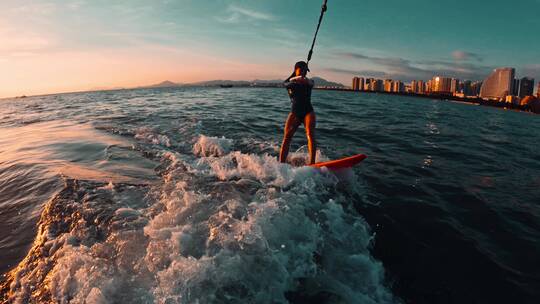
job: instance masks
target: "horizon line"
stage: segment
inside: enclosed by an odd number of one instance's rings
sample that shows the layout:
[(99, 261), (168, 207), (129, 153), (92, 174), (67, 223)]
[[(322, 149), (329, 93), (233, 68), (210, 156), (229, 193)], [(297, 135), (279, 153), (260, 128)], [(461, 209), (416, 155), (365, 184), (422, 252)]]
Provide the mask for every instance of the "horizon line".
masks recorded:
[[(0, 97), (0, 100), (11, 99), (16, 99), (32, 97), (37, 97), (57, 95), (67, 94), (82, 93), (96, 92), (113, 91), (128, 90), (143, 89), (152, 89), (152, 87), (166, 82), (170, 82), (176, 85), (181, 86), (187, 87), (192, 86), (197, 86), (197, 84), (202, 83), (215, 81), (216, 82), (222, 81), (223, 82), (247, 82), (252, 83), (257, 80), (262, 81), (273, 81), (279, 79), (264, 79), (242, 80), (218, 79), (211, 79), (209, 80), (204, 80), (193, 82), (189, 82), (185, 83), (168, 80), (164, 80), (160, 82), (153, 84), (142, 85), (123, 87), (113, 87), (93, 88), (70, 91), (64, 91), (48, 93), (27, 95), (23, 94), (23, 95), (14, 96)], [(340, 82), (329, 80), (319, 76), (314, 76), (311, 78), (319, 78), (329, 82), (340, 84), (345, 87), (348, 86)]]

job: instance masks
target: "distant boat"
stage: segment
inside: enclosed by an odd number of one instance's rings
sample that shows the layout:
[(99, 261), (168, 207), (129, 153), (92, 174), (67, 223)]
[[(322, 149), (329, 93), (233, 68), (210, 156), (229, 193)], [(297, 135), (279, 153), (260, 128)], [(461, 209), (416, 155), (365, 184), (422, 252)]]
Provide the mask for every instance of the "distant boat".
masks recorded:
[(221, 84), (220, 87), (223, 88), (231, 88), (234, 86), (231, 84)]

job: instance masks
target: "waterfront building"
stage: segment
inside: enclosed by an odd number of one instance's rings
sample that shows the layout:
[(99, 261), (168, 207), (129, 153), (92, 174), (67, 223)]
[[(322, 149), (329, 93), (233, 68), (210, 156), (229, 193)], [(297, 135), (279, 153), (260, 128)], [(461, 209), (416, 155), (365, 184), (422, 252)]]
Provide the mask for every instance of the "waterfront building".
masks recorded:
[(364, 84), (364, 91), (371, 91), (371, 83), (376, 79), (372, 78), (366, 78)]
[(480, 91), (480, 95), (483, 99), (502, 100), (513, 92), (513, 84), (515, 72), (515, 68), (498, 68), (493, 71), (486, 79), (481, 87)]
[(432, 84), (432, 91), (433, 93), (446, 94), (450, 94), (451, 92), (451, 78), (444, 77), (440, 76), (435, 76), (437, 77), (433, 77), (431, 84)]
[(520, 100), (521, 100), (518, 96), (512, 95), (508, 95), (507, 97), (506, 95), (505, 102), (508, 103), (515, 104), (519, 105), (520, 104)]
[(471, 96), (473, 95), (472, 90), (471, 84), (472, 84), (470, 80), (465, 80), (462, 84), (462, 93), (466, 96)]
[(417, 84), (416, 92), (420, 94), (424, 94), (426, 91), (426, 86), (424, 81), (423, 80), (419, 80)]
[(513, 82), (512, 86), (512, 90), (511, 95), (517, 96), (519, 95), (519, 91), (520, 81), (519, 79), (514, 79)]
[(394, 81), (392, 84), (392, 92), (399, 93), (403, 93), (405, 90), (405, 86), (403, 82), (399, 81)]
[(538, 98), (540, 98), (540, 80), (537, 87), (537, 93), (536, 93)]
[(451, 80), (450, 91), (452, 94), (456, 93), (460, 91), (459, 86), (460, 88), (460, 80), (458, 79), (452, 78)]
[(479, 81), (478, 81), (471, 83), (471, 96), (479, 96), (480, 94), (481, 89), (483, 82)]
[(533, 96), (526, 96), (526, 97), (520, 100), (519, 105), (522, 106), (528, 105), (536, 103), (538, 103), (540, 100)]
[(364, 90), (364, 78), (356, 77), (354, 77), (352, 83), (352, 89), (355, 91), (360, 91)]
[(515, 94), (521, 98), (528, 96), (533, 95), (534, 88), (534, 84), (535, 80), (532, 78), (526, 77), (524, 77), (520, 79), (519, 84), (518, 94)]
[(428, 80), (426, 84), (426, 91), (424, 92), (428, 93), (431, 93), (432, 91), (432, 80)]
[(417, 82), (416, 80), (412, 80), (410, 84), (410, 92), (413, 93), (417, 93)]
[(392, 79), (385, 79), (384, 82), (384, 91), (387, 92), (392, 92), (392, 86), (393, 82)]
[(374, 82), (374, 86), (373, 84), (374, 91), (378, 92), (382, 92), (384, 89), (384, 84), (383, 80), (380, 79), (376, 79)]
[(382, 80), (378, 79), (372, 79), (369, 86), (369, 90), (371, 91), (378, 92), (382, 92), (384, 89), (384, 83)]

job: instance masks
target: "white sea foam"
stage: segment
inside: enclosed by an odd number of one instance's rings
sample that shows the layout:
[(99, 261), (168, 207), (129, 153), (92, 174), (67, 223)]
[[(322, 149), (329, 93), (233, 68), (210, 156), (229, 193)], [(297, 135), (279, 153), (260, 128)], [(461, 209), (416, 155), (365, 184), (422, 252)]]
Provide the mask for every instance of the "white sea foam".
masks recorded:
[[(166, 208), (145, 227), (145, 232), (150, 238), (146, 260), (158, 277), (154, 293), (157, 301), (213, 302), (286, 303), (285, 292), (300, 289), (299, 280), (307, 282), (308, 293), (330, 292), (345, 303), (388, 303), (394, 300), (384, 285), (383, 267), (368, 254), (371, 237), (367, 224), (353, 210), (344, 210), (342, 197), (330, 198), (331, 194), (326, 189), (335, 185), (339, 181), (330, 174), (323, 174), (311, 168), (295, 168), (277, 162), (276, 157), (253, 155), (234, 151), (227, 154), (217, 153), (223, 157), (203, 157), (193, 164), (184, 162), (181, 155), (169, 155), (174, 161), (161, 194), (161, 202)], [(207, 151), (227, 151), (231, 142), (223, 138), (218, 140), (201, 137), (194, 148), (195, 154), (216, 155)], [(207, 176), (215, 176), (220, 181), (208, 186)]]
[(222, 156), (229, 152), (232, 149), (233, 141), (224, 137), (219, 138), (217, 137), (209, 137), (201, 135), (193, 147), (193, 153), (198, 156), (202, 156), (206, 157), (213, 156), (217, 157)]
[[(227, 139), (200, 136), (192, 150), (202, 158), (171, 152), (163, 153), (164, 171), (162, 184), (154, 187), (147, 199), (154, 201), (149, 208), (142, 208), (144, 204), (127, 202), (129, 187), (122, 192), (112, 185), (91, 190), (78, 210), (84, 215), (68, 231), (49, 241), (47, 258), (39, 262), (35, 269), (46, 273), (47, 291), (54, 302), (65, 303), (287, 303), (286, 292), (295, 292), (311, 295), (329, 292), (338, 303), (390, 303), (395, 300), (384, 284), (383, 266), (372, 258), (368, 250), (372, 237), (367, 224), (335, 189), (339, 181), (335, 176), (306, 167), (296, 168), (282, 164), (270, 155), (246, 154), (232, 150), (233, 142)], [(29, 286), (37, 283), (32, 277), (32, 270), (21, 271), (11, 290), (21, 303), (33, 292)], [(124, 203), (111, 206), (106, 204), (105, 196)]]
[(135, 138), (144, 142), (156, 145), (160, 145), (164, 146), (169, 147), (171, 146), (171, 142), (168, 136), (160, 134), (155, 130), (153, 128), (147, 127), (141, 127), (136, 130)]

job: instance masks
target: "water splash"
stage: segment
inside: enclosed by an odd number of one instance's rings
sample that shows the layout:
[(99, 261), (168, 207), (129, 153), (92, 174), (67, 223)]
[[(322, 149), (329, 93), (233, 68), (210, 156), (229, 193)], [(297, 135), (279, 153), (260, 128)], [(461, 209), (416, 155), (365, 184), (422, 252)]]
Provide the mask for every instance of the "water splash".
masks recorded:
[(226, 152), (234, 143), (226, 139), (211, 139), (201, 136), (193, 148), (201, 155), (215, 155), (215, 151), (223, 151), (220, 157), (210, 156), (200, 158), (173, 152), (162, 152), (161, 183), (152, 187), (94, 183), (67, 180), (65, 188), (47, 204), (39, 225), (39, 232), (33, 247), (23, 262), (9, 274), (9, 282), (2, 286), (3, 293), (9, 301), (21, 303), (36, 301), (67, 303), (110, 303), (119, 302), (142, 303), (228, 303), (233, 302), (256, 303), (287, 303), (294, 298), (324, 298), (329, 302), (364, 303), (391, 303), (395, 300), (384, 284), (384, 269), (369, 253), (372, 236), (366, 223), (347, 203), (346, 198), (337, 191), (338, 180), (335, 176), (309, 168), (295, 168), (280, 163), (269, 155), (244, 154), (238, 151)]

